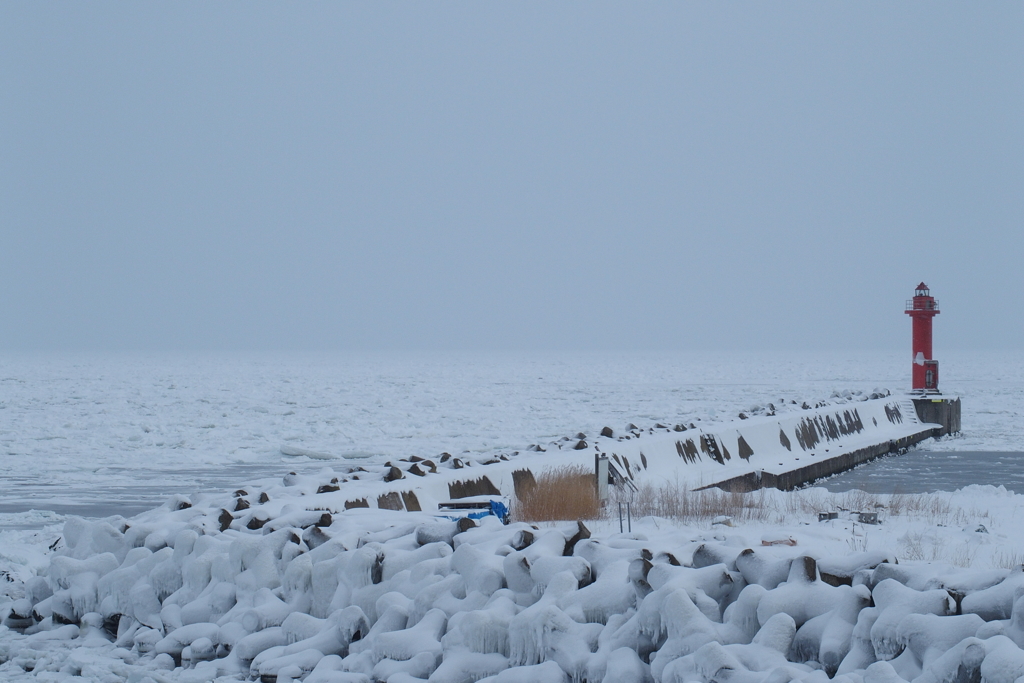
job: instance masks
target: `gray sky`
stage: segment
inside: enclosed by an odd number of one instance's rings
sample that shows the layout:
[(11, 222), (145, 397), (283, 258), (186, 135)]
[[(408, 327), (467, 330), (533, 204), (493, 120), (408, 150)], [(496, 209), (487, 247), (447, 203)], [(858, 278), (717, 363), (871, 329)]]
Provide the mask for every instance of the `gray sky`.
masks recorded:
[(936, 323), (936, 349), (1021, 348), (1024, 229), (1024, 5), (1017, 3), (116, 3), (6, 3), (0, 10), (0, 349), (774, 349), (910, 348), (910, 322), (900, 311), (918, 281), (926, 280), (944, 308)]

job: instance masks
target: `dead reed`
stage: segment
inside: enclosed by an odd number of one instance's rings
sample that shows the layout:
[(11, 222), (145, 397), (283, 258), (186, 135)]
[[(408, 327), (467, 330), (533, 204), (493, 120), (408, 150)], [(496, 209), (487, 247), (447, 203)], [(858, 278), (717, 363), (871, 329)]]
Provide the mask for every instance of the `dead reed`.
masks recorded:
[(536, 478), (536, 483), (512, 504), (512, 517), (517, 521), (529, 522), (596, 519), (601, 516), (601, 508), (595, 491), (595, 476), (593, 470), (580, 466), (567, 466), (545, 472)]
[(687, 523), (711, 522), (718, 517), (728, 517), (734, 520), (761, 521), (775, 521), (778, 511), (769, 503), (763, 490), (751, 493), (727, 492), (716, 488), (697, 490), (690, 490), (685, 486), (678, 483), (667, 483), (660, 486), (644, 485), (635, 493), (631, 502), (632, 512), (635, 517), (652, 516), (663, 517)]
[(716, 488), (691, 490), (677, 482), (668, 482), (659, 486), (644, 485), (635, 493), (622, 497), (623, 501), (630, 500), (634, 517), (657, 516), (691, 524), (712, 523), (716, 517), (728, 517), (735, 521), (752, 521), (770, 523), (783, 523), (797, 519), (815, 518), (819, 512), (836, 510), (845, 511), (878, 512), (883, 518), (899, 516), (930, 520), (940, 524), (966, 524), (968, 517), (965, 512), (951, 505), (947, 497), (937, 494), (902, 494), (881, 495), (855, 491), (831, 494), (820, 487), (785, 493), (763, 489), (749, 493), (726, 492)]
[[(971, 519), (989, 516), (985, 511), (966, 511), (951, 504), (947, 496), (939, 494), (908, 494), (900, 492), (884, 495), (854, 491), (830, 493), (819, 487), (785, 493), (767, 489), (746, 493), (728, 492), (715, 488), (692, 490), (680, 482), (666, 482), (660, 485), (644, 484), (636, 491), (613, 490), (607, 507), (603, 508), (596, 496), (593, 471), (583, 466), (567, 466), (546, 472), (538, 477), (534, 486), (512, 504), (512, 519), (528, 522), (590, 520), (613, 514), (617, 502), (630, 502), (633, 519), (649, 516), (665, 518), (688, 524), (707, 525), (725, 516), (736, 522), (756, 522), (776, 524), (816, 518), (819, 511), (845, 511), (878, 512), (881, 519), (896, 517), (919, 519), (942, 525), (967, 525)], [(922, 539), (903, 538), (909, 557), (923, 553)], [(1004, 562), (1015, 563), (1015, 557)]]

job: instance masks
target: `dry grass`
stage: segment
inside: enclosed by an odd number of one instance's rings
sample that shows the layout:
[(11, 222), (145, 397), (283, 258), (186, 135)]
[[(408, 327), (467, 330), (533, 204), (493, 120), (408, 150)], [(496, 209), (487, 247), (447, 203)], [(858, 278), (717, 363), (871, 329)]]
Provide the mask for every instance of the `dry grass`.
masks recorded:
[(601, 516), (602, 511), (596, 493), (594, 471), (582, 466), (567, 466), (546, 472), (537, 478), (535, 486), (521, 498), (517, 499), (512, 505), (512, 516), (514, 520), (529, 522), (596, 519)]
[(898, 516), (926, 520), (933, 524), (948, 525), (965, 525), (972, 518), (988, 514), (977, 511), (972, 515), (950, 503), (948, 497), (934, 494), (907, 494), (879, 495), (857, 491), (830, 493), (819, 488), (796, 491), (782, 496), (769, 494), (766, 489), (749, 493), (726, 492), (718, 489), (692, 490), (678, 483), (667, 483), (659, 487), (645, 485), (631, 497), (633, 517), (642, 517), (648, 515), (667, 518), (690, 524), (710, 523), (715, 517), (727, 516), (736, 521), (752, 521), (781, 524), (796, 519), (815, 518), (818, 512), (834, 510), (866, 512), (878, 512), (881, 518)]
[[(978, 552), (978, 547), (966, 541), (959, 545), (950, 546), (947, 538), (936, 534), (920, 531), (907, 533), (899, 539), (900, 559), (911, 561), (923, 561), (947, 563), (957, 567), (967, 568), (973, 566)], [(1001, 566), (1002, 561), (1010, 563), (1009, 569), (1016, 565), (1011, 564), (1018, 557), (1014, 554), (1003, 558), (997, 555), (993, 560), (994, 566)]]
[(955, 566), (965, 568), (971, 567), (974, 563), (977, 552), (977, 548), (972, 548), (970, 542), (965, 542), (955, 548), (950, 552), (948, 561)]
[(924, 536), (921, 532), (913, 533), (909, 532), (899, 539), (899, 543), (902, 558), (906, 560), (917, 561), (925, 560), (924, 543)]
[(687, 523), (709, 522), (720, 516), (725, 516), (738, 520), (776, 522), (780, 512), (769, 502), (763, 490), (751, 493), (726, 492), (716, 488), (701, 490), (691, 490), (677, 483), (656, 487), (649, 485), (642, 486), (631, 501), (633, 517), (654, 516), (669, 518)]
[(890, 515), (925, 516), (933, 518), (948, 518), (956, 512), (946, 498), (936, 494), (906, 494), (897, 492), (888, 497), (888, 511)]
[[(965, 526), (980, 518), (988, 518), (988, 512), (983, 510), (965, 510), (950, 503), (950, 497), (939, 494), (904, 494), (879, 495), (857, 491), (830, 493), (820, 488), (811, 488), (780, 495), (778, 491), (764, 489), (749, 493), (728, 492), (716, 488), (692, 490), (679, 482), (667, 482), (659, 486), (646, 484), (634, 492), (611, 489), (612, 498), (603, 509), (596, 497), (593, 470), (582, 466), (568, 466), (541, 474), (531, 492), (513, 503), (512, 518), (527, 522), (586, 520), (615, 516), (617, 502), (630, 502), (632, 518), (660, 517), (691, 525), (709, 525), (718, 517), (728, 517), (737, 522), (757, 522), (769, 524), (784, 524), (799, 520), (816, 519), (819, 512), (836, 510), (879, 513), (880, 522), (895, 517), (924, 521), (936, 526)], [(975, 559), (969, 548), (939, 548), (920, 535), (909, 534), (900, 539), (906, 559), (943, 559), (959, 566), (969, 565)], [(1020, 558), (1013, 556), (1000, 560), (1003, 565), (1020, 565)], [(855, 545), (867, 545), (864, 539), (852, 539)]]
[(1021, 567), (1024, 563), (1024, 554), (1009, 550), (1002, 550), (997, 552), (993, 559), (993, 564), (998, 567), (1013, 570)]

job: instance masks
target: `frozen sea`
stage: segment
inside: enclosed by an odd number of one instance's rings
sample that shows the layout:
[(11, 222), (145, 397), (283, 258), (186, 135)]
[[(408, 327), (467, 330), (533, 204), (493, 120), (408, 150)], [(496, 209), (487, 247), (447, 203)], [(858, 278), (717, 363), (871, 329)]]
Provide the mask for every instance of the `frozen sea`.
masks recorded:
[[(901, 392), (909, 382), (909, 360), (904, 353), (723, 353), (627, 354), (578, 354), (178, 355), (91, 355), (5, 356), (0, 359), (0, 452), (4, 460), (0, 483), (0, 529), (57, 521), (64, 513), (87, 516), (130, 515), (155, 506), (172, 493), (233, 488), (245, 481), (290, 471), (315, 471), (331, 463), (321, 459), (427, 457), (443, 452), (509, 452), (566, 435), (635, 423), (724, 420), (767, 402), (820, 400), (848, 390)], [(921, 450), (1010, 453), (1024, 450), (1024, 364), (1013, 355), (990, 353), (941, 354), (943, 391), (963, 397), (963, 435), (927, 444)], [(999, 475), (986, 468), (967, 467), (963, 483), (1000, 484)], [(904, 471), (913, 461), (887, 461), (884, 466)], [(283, 455), (305, 450), (319, 457)]]

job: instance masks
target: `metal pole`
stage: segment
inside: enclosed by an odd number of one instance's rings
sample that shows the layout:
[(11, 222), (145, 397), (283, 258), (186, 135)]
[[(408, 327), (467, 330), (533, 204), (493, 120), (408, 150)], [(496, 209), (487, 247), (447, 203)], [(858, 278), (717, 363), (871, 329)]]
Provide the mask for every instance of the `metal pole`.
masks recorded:
[(628, 525), (628, 529), (631, 534), (631, 504), (632, 503), (628, 502), (626, 504)]
[(620, 501), (618, 504), (618, 508), (620, 527), (620, 533), (624, 532), (623, 531), (623, 523), (622, 504)]

